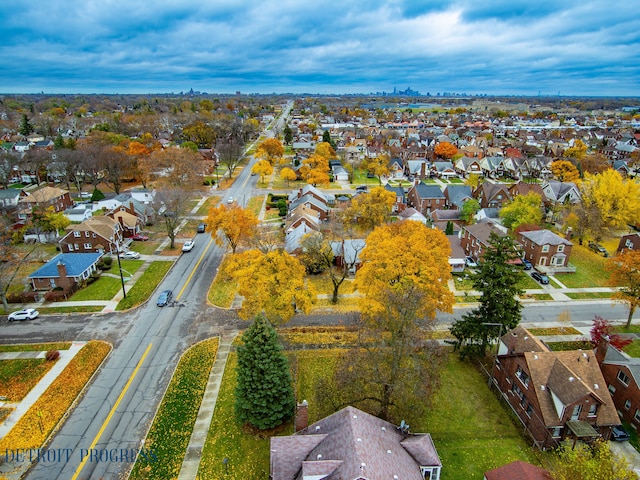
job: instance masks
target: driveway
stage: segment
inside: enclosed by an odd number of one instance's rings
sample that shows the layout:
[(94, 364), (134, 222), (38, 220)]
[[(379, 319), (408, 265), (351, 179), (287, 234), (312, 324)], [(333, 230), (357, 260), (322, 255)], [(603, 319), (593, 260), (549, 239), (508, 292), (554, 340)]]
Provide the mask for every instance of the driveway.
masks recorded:
[(627, 441), (622, 442), (613, 441), (609, 442), (611, 451), (626, 458), (630, 466), (636, 474), (640, 475), (640, 453)]

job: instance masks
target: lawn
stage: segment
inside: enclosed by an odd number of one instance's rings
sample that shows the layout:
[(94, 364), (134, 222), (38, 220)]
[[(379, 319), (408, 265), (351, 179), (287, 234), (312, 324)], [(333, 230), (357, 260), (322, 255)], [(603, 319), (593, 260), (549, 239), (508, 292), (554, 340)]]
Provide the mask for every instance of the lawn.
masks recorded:
[(205, 201), (199, 208), (196, 214), (202, 216), (207, 216), (210, 208), (216, 206), (219, 202), (221, 197), (213, 196), (212, 197), (208, 197)]
[(623, 351), (629, 355), (629, 356), (637, 358), (640, 358), (640, 340), (635, 339), (631, 344), (630, 344), (623, 348)]
[(60, 350), (68, 350), (71, 346), (71, 342), (57, 342), (53, 343), (25, 344), (4, 345), (0, 345), (0, 352), (7, 352), (30, 351), (37, 351)]
[[(412, 425), (412, 432), (430, 432), (443, 463), (442, 480), (457, 480), (482, 479), (485, 471), (516, 460), (522, 460), (538, 464), (537, 452), (533, 451), (521, 433), (521, 428), (514, 424), (507, 409), (488, 388), (486, 379), (470, 364), (461, 362), (457, 354), (450, 354), (448, 363), (443, 373), (442, 388), (436, 395), (432, 410), (420, 425)], [(209, 433), (202, 455), (198, 478), (224, 478), (226, 474), (222, 459), (227, 458), (228, 477), (249, 480), (267, 478), (269, 470), (269, 440), (246, 432), (234, 420), (234, 398), (236, 354), (230, 353)], [(329, 374), (335, 367), (335, 363), (342, 350), (324, 350), (288, 351), (294, 373), (294, 382), (297, 398), (309, 400), (309, 421), (314, 422), (330, 412), (323, 412), (323, 407), (314, 403), (314, 386), (318, 379)], [(290, 422), (279, 434), (286, 435), (291, 434), (292, 427)]]
[[(326, 273), (315, 275), (307, 275), (306, 279), (315, 290), (317, 294), (324, 294), (333, 295), (333, 284), (328, 273)], [(355, 293), (354, 283), (352, 278), (346, 278), (339, 288), (339, 295)]]
[(605, 269), (606, 259), (589, 250), (586, 246), (581, 246), (575, 243), (571, 251), (570, 264), (574, 265), (577, 269), (576, 273), (571, 273), (558, 276), (558, 280), (570, 288), (601, 287), (608, 286), (609, 273)]
[(146, 301), (169, 270), (174, 263), (170, 261), (153, 261), (150, 265), (127, 293), (127, 297), (122, 299), (118, 304), (116, 310), (125, 310), (141, 304)]
[[(121, 279), (103, 275), (101, 277), (90, 284), (86, 287), (79, 290), (72, 295), (68, 301), (108, 300), (111, 300), (118, 292), (121, 288)], [(110, 269), (118, 272), (117, 264), (115, 269)]]
[(265, 197), (263, 194), (262, 196), (252, 197), (249, 200), (246, 208), (250, 211), (257, 217), (258, 217), (262, 208), (263, 202), (264, 204)]
[[(207, 297), (208, 302), (216, 306), (223, 308), (229, 308), (234, 300), (237, 289), (237, 282), (223, 278), (223, 275), (217, 274), (209, 289)], [(225, 256), (219, 268), (219, 272), (224, 271), (225, 265), (229, 258), (228, 256)]]
[(9, 402), (16, 402), (22, 400), (25, 396), (55, 364), (55, 361), (47, 361), (44, 359), (15, 359), (13, 360), (4, 360), (0, 361), (0, 396), (6, 397)]

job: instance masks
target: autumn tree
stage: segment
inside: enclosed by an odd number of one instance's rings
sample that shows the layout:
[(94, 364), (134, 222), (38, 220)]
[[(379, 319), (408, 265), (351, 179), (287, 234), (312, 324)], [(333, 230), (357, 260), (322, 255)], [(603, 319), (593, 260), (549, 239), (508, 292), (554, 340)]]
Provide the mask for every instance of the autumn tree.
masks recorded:
[(251, 173), (259, 175), (261, 178), (261, 182), (265, 182), (265, 176), (273, 174), (273, 165), (266, 160), (261, 160), (255, 163), (251, 169)]
[(624, 178), (615, 170), (609, 169), (600, 174), (593, 175), (586, 173), (584, 179), (580, 185), (580, 192), (583, 206), (591, 211), (597, 211), (603, 229), (625, 228), (628, 224), (640, 224), (640, 184), (633, 180)]
[(448, 287), (448, 281), (451, 277), (448, 259), (450, 252), (449, 242), (442, 231), (428, 228), (420, 222), (405, 220), (376, 227), (365, 239), (365, 246), (360, 255), (362, 265), (355, 276), (355, 285), (361, 296), (360, 306), (363, 315), (374, 315), (384, 310), (382, 294), (389, 289), (408, 288), (412, 285), (418, 286), (418, 291), (424, 292), (423, 301), (416, 309), (416, 314), (420, 317), (433, 318), (437, 311), (451, 312), (454, 301), (453, 296)]
[(459, 152), (458, 151), (457, 147), (452, 144), (448, 142), (442, 142), (437, 144), (434, 149), (434, 152), (437, 157), (445, 159), (450, 159)]
[(552, 162), (551, 166), (551, 170), (557, 180), (563, 182), (576, 182), (580, 178), (580, 174), (578, 170), (574, 164), (569, 161), (565, 160), (557, 160)]
[(231, 177), (238, 166), (243, 156), (243, 145), (239, 138), (234, 137), (217, 140), (216, 149), (219, 164), (224, 165), (229, 173), (229, 177)]
[(43, 211), (36, 209), (32, 212), (31, 221), (37, 233), (53, 233), (57, 234), (71, 224), (71, 222), (63, 212), (56, 212), (53, 206), (49, 206)]
[(284, 148), (281, 142), (276, 138), (268, 138), (259, 144), (254, 155), (258, 158), (266, 160), (272, 165), (276, 164), (284, 155)]
[(533, 192), (530, 192), (526, 194), (517, 196), (500, 210), (499, 215), (503, 220), (504, 225), (510, 229), (515, 229), (521, 225), (526, 224), (541, 225), (543, 217), (543, 207), (542, 200), (539, 195)]
[(154, 170), (161, 174), (156, 177), (160, 184), (165, 184), (175, 188), (179, 188), (185, 190), (192, 190), (202, 182), (199, 173), (202, 174), (201, 166), (203, 162), (201, 155), (188, 149), (178, 148), (169, 148), (156, 151), (151, 155)]
[(416, 283), (405, 278), (394, 285), (383, 289), (378, 298), (382, 308), (370, 315), (356, 319), (358, 335), (356, 347), (349, 350), (339, 361), (330, 380), (321, 381), (315, 393), (318, 405), (329, 404), (333, 411), (348, 405), (354, 405), (367, 412), (396, 424), (403, 420), (413, 424), (424, 418), (432, 404), (433, 395), (440, 383), (440, 375), (446, 360), (445, 349), (433, 340), (427, 340), (434, 328), (435, 317), (423, 316), (425, 304), (429, 303), (430, 294)]
[(378, 179), (380, 185), (382, 184), (381, 177), (389, 174), (390, 170), (389, 166), (390, 162), (390, 158), (388, 154), (381, 154), (375, 157), (366, 159), (363, 163), (363, 167), (370, 173), (375, 175)]
[(465, 223), (470, 224), (474, 223), (475, 215), (480, 209), (480, 204), (476, 198), (470, 198), (464, 202), (460, 212), (460, 217)]
[(472, 190), (476, 189), (482, 182), (482, 179), (479, 174), (473, 173), (470, 173), (465, 181), (465, 185), (466, 184), (470, 186)]
[(329, 142), (324, 141), (317, 144), (315, 150), (315, 154), (319, 155), (323, 157), (328, 160), (333, 159), (337, 157), (335, 150)]
[(297, 178), (296, 172), (292, 169), (288, 167), (285, 167), (281, 169), (280, 174), (280, 178), (282, 178), (287, 184), (288, 186), (291, 181), (295, 181)]
[(475, 273), (472, 278), (474, 289), (482, 293), (479, 307), (469, 313), (462, 315), (461, 319), (455, 320), (450, 330), (455, 339), (454, 348), (460, 351), (461, 356), (480, 356), (484, 355), (489, 344), (500, 335), (517, 326), (521, 319), (522, 304), (517, 297), (523, 293), (520, 283), (525, 274), (519, 267), (513, 266), (512, 261), (519, 257), (513, 238), (506, 235), (500, 236), (492, 232), (489, 240), (489, 244)]
[(247, 319), (261, 313), (273, 324), (285, 323), (299, 310), (308, 313), (315, 300), (315, 293), (311, 286), (305, 283), (305, 269), (298, 259), (281, 250), (276, 250), (265, 253), (258, 250), (250, 250), (231, 256), (223, 273), (235, 280), (238, 285), (238, 294), (243, 297), (242, 306), (238, 312), (240, 318)]
[(597, 441), (589, 445), (581, 443), (571, 446), (567, 444), (560, 446), (548, 460), (549, 464), (547, 468), (554, 480), (637, 480), (638, 477), (624, 457), (613, 452), (606, 441)]
[[(239, 244), (249, 241), (253, 235), (258, 224), (258, 220), (252, 212), (244, 209), (235, 204), (230, 205), (220, 204), (219, 206), (210, 208), (206, 221), (209, 230), (218, 245), (224, 245), (225, 240), (231, 248), (235, 254)], [(221, 237), (217, 234), (221, 232)]]
[(593, 325), (590, 331), (590, 340), (593, 348), (596, 348), (604, 337), (606, 337), (611, 345), (617, 349), (620, 350), (634, 341), (630, 338), (624, 338), (614, 331), (614, 327), (610, 321), (598, 315), (596, 315), (593, 320)]
[(197, 144), (199, 148), (210, 148), (215, 143), (216, 137), (216, 133), (211, 126), (200, 120), (198, 120), (183, 128), (182, 134), (184, 140), (188, 140)]
[(164, 223), (167, 234), (170, 240), (170, 249), (175, 248), (175, 238), (178, 230), (178, 226), (188, 212), (191, 205), (189, 193), (183, 189), (167, 185), (157, 189), (154, 199), (154, 205), (159, 219)]
[(564, 156), (568, 158), (573, 158), (577, 160), (581, 160), (584, 159), (587, 153), (587, 147), (582, 140), (576, 139), (573, 145), (564, 151)]
[(629, 311), (627, 322), (627, 326), (631, 325), (633, 315), (636, 309), (640, 304), (640, 250), (626, 250), (616, 257), (609, 260), (607, 264), (607, 269), (610, 273), (609, 283), (618, 289), (614, 291), (612, 297), (617, 300), (628, 305)]
[(274, 428), (289, 420), (294, 415), (295, 401), (292, 379), (288, 359), (284, 354), (275, 329), (267, 319), (258, 314), (250, 327), (242, 334), (242, 343), (237, 348), (237, 364), (236, 368), (237, 382), (235, 389), (235, 413), (239, 423), (248, 424), (260, 430), (266, 430)]
[(394, 192), (385, 189), (381, 187), (375, 187), (368, 193), (360, 194), (352, 198), (350, 204), (338, 214), (345, 225), (356, 225), (365, 231), (371, 231), (377, 226), (387, 222), (390, 218), (391, 213), (396, 200), (396, 196)]
[(300, 173), (303, 179), (304, 179), (310, 184), (315, 186), (319, 184), (328, 184), (330, 181), (329, 172), (330, 170), (328, 160), (327, 158), (316, 153), (304, 159), (300, 168)]

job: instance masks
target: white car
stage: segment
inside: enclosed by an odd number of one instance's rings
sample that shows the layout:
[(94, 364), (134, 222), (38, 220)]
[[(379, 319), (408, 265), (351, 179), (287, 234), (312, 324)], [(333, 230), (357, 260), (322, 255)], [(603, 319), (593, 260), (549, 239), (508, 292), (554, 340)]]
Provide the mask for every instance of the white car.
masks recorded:
[(8, 317), (9, 322), (14, 321), (29, 320), (37, 318), (39, 316), (39, 312), (32, 308), (27, 308), (29, 309), (24, 309), (11, 313)]
[(137, 259), (140, 257), (140, 253), (139, 252), (131, 251), (127, 251), (120, 257), (123, 259)]
[(187, 241), (183, 244), (182, 251), (184, 252), (188, 252), (192, 250), (194, 246), (194, 241)]
[(233, 197), (229, 197), (227, 200), (227, 203), (230, 204), (234, 203), (234, 199)]

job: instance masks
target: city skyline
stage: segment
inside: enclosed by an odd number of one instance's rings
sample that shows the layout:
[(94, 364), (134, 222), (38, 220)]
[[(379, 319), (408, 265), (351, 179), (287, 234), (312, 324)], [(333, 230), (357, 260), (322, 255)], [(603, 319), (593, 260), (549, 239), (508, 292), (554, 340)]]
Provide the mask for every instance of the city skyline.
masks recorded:
[(3, 14), (0, 28), (4, 41), (0, 49), (5, 65), (0, 93), (167, 93), (193, 90), (211, 93), (274, 93), (361, 94), (410, 88), (424, 95), (448, 92), (485, 95), (640, 96), (640, 19), (632, 2), (567, 0), (539, 3), (499, 0), (480, 5), (470, 0), (432, 2), (403, 0), (317, 2), (307, 5), (294, 0), (238, 0), (190, 1), (160, 0), (149, 2), (113, 0), (109, 2), (52, 0), (46, 3), (33, 2)]

